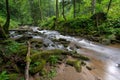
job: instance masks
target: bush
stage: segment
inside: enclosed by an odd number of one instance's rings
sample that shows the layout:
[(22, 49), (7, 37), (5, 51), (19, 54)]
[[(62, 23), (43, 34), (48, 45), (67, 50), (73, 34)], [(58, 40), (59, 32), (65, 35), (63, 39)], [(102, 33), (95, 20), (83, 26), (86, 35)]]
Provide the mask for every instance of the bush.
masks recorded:
[(0, 80), (9, 80), (9, 79), (8, 75), (6, 71), (2, 71), (4, 72), (0, 73)]
[(51, 65), (55, 65), (58, 61), (58, 56), (54, 55), (50, 55), (49, 59), (47, 60), (49, 61)]

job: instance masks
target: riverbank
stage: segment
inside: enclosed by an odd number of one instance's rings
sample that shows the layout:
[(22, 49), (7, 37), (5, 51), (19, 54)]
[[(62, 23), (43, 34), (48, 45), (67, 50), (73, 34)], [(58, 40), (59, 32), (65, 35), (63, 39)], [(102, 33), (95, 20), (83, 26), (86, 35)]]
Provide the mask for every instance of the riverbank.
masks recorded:
[[(20, 43), (24, 44), (23, 49), (25, 46), (25, 52), (21, 54), (22, 55), (24, 55), (24, 57), (22, 57), (22, 62), (20, 60), (20, 64), (19, 66), (17, 67), (21, 69), (21, 67), (23, 68), (26, 65), (22, 65), (21, 64), (24, 64), (25, 60), (24, 62), (25, 55), (27, 51), (27, 46), (25, 42), (29, 40), (31, 43), (32, 52), (31, 53), (31, 57), (33, 62), (31, 64), (32, 66), (30, 67), (34, 69), (33, 71), (31, 68), (31, 70), (35, 75), (31, 78), (31, 80), (35, 80), (34, 76), (38, 74), (40, 78), (41, 73), (39, 74), (39, 71), (42, 72), (39, 68), (37, 70), (35, 69), (36, 67), (41, 65), (40, 63), (44, 63), (44, 62), (48, 64), (47, 65), (43, 64), (43, 65), (48, 66), (47, 69), (48, 70), (43, 71), (47, 76), (48, 77), (49, 75), (49, 80), (52, 75), (52, 77), (54, 76), (53, 80), (62, 80), (60, 79), (67, 80), (73, 80), (77, 79), (88, 80), (89, 78), (92, 80), (111, 80), (110, 77), (113, 80), (119, 80), (119, 77), (117, 77), (120, 73), (119, 74), (119, 69), (116, 65), (118, 61), (119, 62), (120, 58), (119, 60), (120, 53), (119, 55), (120, 50), (115, 48), (99, 44), (100, 43), (95, 43), (85, 39), (78, 37), (71, 36), (67, 35), (68, 36), (63, 35), (56, 31), (46, 30), (40, 30), (39, 28), (35, 27), (31, 27), (31, 30), (27, 32), (26, 31), (20, 32), (18, 32), (18, 30), (11, 31), (10, 35), (12, 39), (13, 39)], [(75, 64), (78, 63), (79, 63), (78, 67), (81, 63), (81, 59), (80, 62), (78, 61), (79, 59), (77, 55), (75, 54), (76, 52), (81, 55), (86, 56), (85, 59), (89, 56), (90, 61), (85, 61), (85, 66), (79, 67), (81, 69), (78, 69), (78, 71), (82, 70), (79, 73), (76, 71), (77, 67), (71, 67), (73, 66), (77, 65)], [(22, 49), (20, 48), (18, 43), (14, 42), (5, 49), (11, 50), (16, 54), (21, 49), (22, 52)], [(77, 60), (75, 60), (76, 63), (71, 65), (66, 64), (66, 63), (68, 55), (72, 57), (77, 57)], [(52, 60), (53, 62), (51, 63), (57, 63), (57, 65), (55, 65), (57, 69), (57, 74), (55, 77), (56, 72), (52, 69), (52, 72), (50, 69), (50, 64)], [(14, 63), (19, 62), (19, 56), (16, 55), (13, 59), (16, 62)], [(56, 56), (57, 53), (59, 55), (61, 54), (61, 53), (65, 55), (65, 56)], [(48, 55), (40, 55), (44, 53), (46, 54), (50, 54)], [(55, 54), (56, 55), (49, 55), (51, 54)], [(68, 51), (67, 55), (66, 52), (66, 51)], [(12, 68), (15, 68), (14, 70), (17, 68), (14, 67)], [(117, 73), (117, 76), (114, 75)], [(16, 53), (16, 49), (18, 50)], [(11, 51), (7, 51), (7, 53), (9, 52)], [(8, 69), (10, 68), (11, 71), (11, 67), (8, 68)], [(46, 71), (49, 70), (50, 72)], [(63, 50), (65, 50), (64, 51), (60, 51)], [(34, 57), (35, 59), (35, 60), (33, 59)], [(60, 59), (60, 61), (57, 60)], [(45, 79), (41, 79), (44, 80), (46, 80)], [(47, 56), (47, 61), (46, 59)], [(48, 80), (48, 78), (46, 79), (47, 80)], [(65, 53), (63, 52), (65, 51)], [(9, 58), (11, 58), (10, 56)], [(37, 60), (37, 64), (36, 62)], [(39, 64), (39, 60), (40, 62)], [(108, 69), (109, 67), (109, 71)], [(114, 72), (115, 70), (115, 74)], [(37, 74), (35, 74), (36, 72)], [(12, 47), (14, 48), (11, 48)], [(59, 49), (61, 50), (58, 50)], [(41, 57), (42, 56), (44, 57)], [(17, 57), (17, 60), (16, 58)], [(82, 58), (83, 59), (83, 56)]]
[[(115, 65), (117, 64), (112, 61), (105, 58), (101, 58), (101, 57), (97, 55), (97, 56), (94, 54), (101, 54), (94, 51), (85, 49), (82, 49), (83, 52), (82, 53), (80, 52), (81, 54), (85, 54), (84, 55), (89, 57), (90, 59), (89, 63), (88, 61), (87, 64), (87, 69), (86, 67), (82, 67), (82, 72), (80, 73), (76, 72), (74, 68), (73, 70), (73, 67), (62, 65), (61, 64), (62, 70), (60, 67), (60, 71), (62, 72), (58, 72), (57, 75), (53, 80), (118, 80), (120, 79), (119, 74), (120, 76), (120, 68)], [(112, 44), (114, 45), (110, 45), (107, 47), (119, 48), (120, 50), (120, 45), (116, 44)]]

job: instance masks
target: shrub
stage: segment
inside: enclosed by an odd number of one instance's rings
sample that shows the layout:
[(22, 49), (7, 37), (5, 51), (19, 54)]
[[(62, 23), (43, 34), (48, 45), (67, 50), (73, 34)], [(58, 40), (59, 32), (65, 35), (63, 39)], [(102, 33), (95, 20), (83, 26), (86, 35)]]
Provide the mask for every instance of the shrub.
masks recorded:
[(0, 80), (9, 80), (9, 79), (8, 75), (6, 71), (2, 71), (2, 73), (0, 73)]

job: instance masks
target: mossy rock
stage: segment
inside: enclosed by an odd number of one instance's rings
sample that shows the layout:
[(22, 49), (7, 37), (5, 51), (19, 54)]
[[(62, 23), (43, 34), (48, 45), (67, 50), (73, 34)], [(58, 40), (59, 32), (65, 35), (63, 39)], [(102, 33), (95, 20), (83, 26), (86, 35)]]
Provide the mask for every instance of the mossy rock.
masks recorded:
[(30, 40), (31, 43), (33, 48), (39, 48), (43, 46), (43, 39), (34, 39), (34, 38)]
[(101, 43), (105, 45), (109, 45), (111, 42), (111, 40), (106, 38), (102, 39), (102, 42)]
[(32, 65), (31, 63), (30, 69), (30, 73), (33, 74), (40, 72), (44, 67), (46, 63), (46, 60), (41, 59), (38, 65), (34, 66), (34, 64)]
[(33, 62), (38, 60), (42, 58), (43, 59), (44, 59), (48, 60), (50, 55), (60, 55), (66, 53), (65, 51), (57, 49), (52, 49), (54, 50), (46, 50), (37, 52), (31, 55), (31, 59)]
[(81, 72), (82, 67), (81, 62), (80, 60), (67, 60), (67, 62), (66, 63), (72, 66), (76, 69), (77, 72)]
[(87, 57), (80, 54), (71, 54), (72, 57), (77, 58), (81, 60), (89, 61), (90, 59)]
[(35, 38), (34, 38), (29, 41), (32, 43), (43, 43), (43, 39)]
[(61, 39), (53, 39), (54, 42), (57, 42), (64, 45), (66, 47), (69, 45), (70, 41), (68, 41), (65, 39), (59, 38)]
[(63, 50), (58, 49), (55, 49), (51, 50), (46, 50), (41, 52), (41, 57), (45, 59), (48, 59), (50, 55), (60, 55), (65, 54), (67, 53)]

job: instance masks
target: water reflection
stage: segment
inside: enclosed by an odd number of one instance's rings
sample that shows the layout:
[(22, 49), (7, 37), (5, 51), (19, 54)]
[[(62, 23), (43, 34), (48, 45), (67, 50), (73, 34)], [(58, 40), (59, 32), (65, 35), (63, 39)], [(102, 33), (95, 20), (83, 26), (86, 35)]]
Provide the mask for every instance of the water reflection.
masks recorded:
[(119, 67), (116, 66), (116, 64), (110, 61), (107, 61), (105, 65), (106, 66), (105, 70), (106, 74), (105, 72), (105, 78), (104, 76), (105, 80), (120, 80), (120, 71)]

